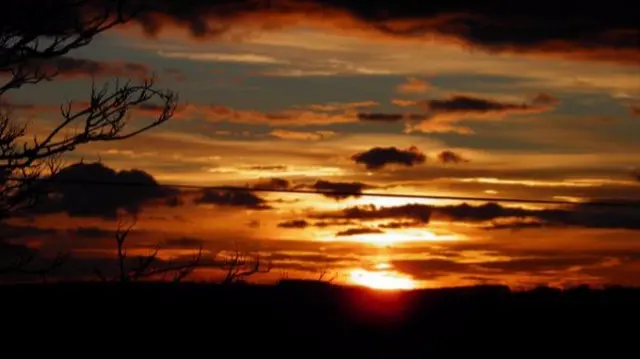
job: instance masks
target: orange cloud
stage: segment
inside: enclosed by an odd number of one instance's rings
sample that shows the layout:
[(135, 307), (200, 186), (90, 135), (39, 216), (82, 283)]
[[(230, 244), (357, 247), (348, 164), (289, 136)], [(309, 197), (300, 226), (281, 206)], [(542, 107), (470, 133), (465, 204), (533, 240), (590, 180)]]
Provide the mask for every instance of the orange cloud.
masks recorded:
[(408, 125), (405, 132), (456, 132), (462, 134), (469, 134), (474, 133), (470, 128), (458, 125), (458, 123), (467, 120), (471, 120), (475, 121), (482, 120), (500, 120), (509, 115), (520, 114), (531, 114), (545, 112), (554, 108), (549, 102), (557, 103), (557, 101), (548, 95), (543, 96), (539, 95), (533, 100), (531, 104), (524, 103), (520, 104), (506, 103), (480, 98), (461, 95), (454, 95), (447, 99), (428, 100), (420, 103), (420, 106), (424, 108), (430, 114), (429, 118), (415, 125)]
[(428, 91), (432, 86), (427, 82), (414, 77), (407, 78), (407, 82), (401, 84), (396, 87), (396, 91), (407, 94), (424, 93)]
[[(225, 106), (213, 105), (187, 105), (179, 107), (175, 113), (175, 119), (192, 119), (197, 118), (211, 122), (229, 122), (247, 124), (265, 124), (277, 126), (293, 126), (320, 125), (354, 122), (358, 122), (358, 108), (378, 106), (377, 102), (367, 101), (362, 102), (318, 104), (314, 105), (298, 106), (275, 112), (264, 112), (256, 110), (241, 110)], [(152, 104), (145, 104), (137, 109), (138, 113), (144, 115), (155, 116), (162, 110), (159, 106)], [(292, 133), (275, 132), (276, 137), (286, 137), (291, 138)]]
[(392, 104), (398, 107), (411, 107), (416, 106), (417, 102), (412, 100), (394, 99), (391, 100)]
[(336, 135), (336, 133), (332, 131), (318, 131), (312, 132), (292, 131), (280, 129), (277, 129), (270, 132), (269, 134), (274, 137), (287, 140), (291, 140), (304, 141), (304, 140), (311, 141), (317, 141), (332, 137)]
[(509, 103), (467, 95), (453, 95), (445, 99), (435, 99), (423, 101), (400, 100), (396, 99), (392, 100), (393, 104), (400, 107), (408, 107), (415, 106), (423, 109), (425, 113), (359, 113), (358, 117), (361, 121), (396, 122), (404, 121), (406, 123), (405, 132), (415, 132), (440, 133), (453, 132), (461, 134), (473, 134), (473, 129), (458, 124), (463, 121), (487, 121), (500, 120), (509, 115), (541, 113), (552, 110), (561, 101), (548, 94), (540, 93), (533, 98), (530, 103)]

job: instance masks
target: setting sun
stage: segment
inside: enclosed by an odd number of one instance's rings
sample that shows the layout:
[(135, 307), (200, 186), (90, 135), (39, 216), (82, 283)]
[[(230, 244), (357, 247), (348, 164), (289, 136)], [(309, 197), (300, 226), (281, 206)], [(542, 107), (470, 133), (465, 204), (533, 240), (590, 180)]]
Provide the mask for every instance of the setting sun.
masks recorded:
[(385, 290), (407, 290), (416, 288), (416, 282), (411, 278), (394, 272), (384, 271), (369, 271), (362, 269), (356, 269), (350, 272), (350, 278), (352, 283), (374, 289)]

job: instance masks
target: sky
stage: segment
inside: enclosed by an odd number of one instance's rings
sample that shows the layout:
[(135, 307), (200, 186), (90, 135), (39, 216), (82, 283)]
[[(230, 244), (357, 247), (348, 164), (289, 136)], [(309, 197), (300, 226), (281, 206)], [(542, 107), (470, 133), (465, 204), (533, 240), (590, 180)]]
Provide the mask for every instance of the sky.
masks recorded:
[[(60, 72), (56, 79), (11, 92), (9, 99), (32, 133), (42, 135), (60, 121), (58, 106), (66, 101), (86, 101), (92, 84), (112, 83), (115, 78), (140, 81), (153, 75), (157, 87), (178, 92), (180, 104), (171, 121), (131, 139), (79, 146), (68, 158), (67, 176), (126, 182), (135, 179), (145, 182), (195, 187), (141, 189), (120, 187), (80, 186), (60, 188), (63, 200), (45, 205), (37, 214), (3, 224), (9, 240), (45, 255), (68, 250), (75, 259), (64, 276), (92, 277), (91, 266), (108, 266), (114, 251), (114, 229), (135, 215), (136, 223), (128, 239), (131, 253), (145, 254), (162, 242), (161, 258), (186, 258), (201, 244), (207, 257), (235, 247), (258, 252), (273, 263), (272, 271), (255, 279), (317, 278), (324, 273), (336, 278), (337, 282), (383, 288), (437, 287), (494, 283), (512, 286), (640, 284), (640, 73), (639, 19), (614, 1), (569, 8), (544, 0), (531, 7), (500, 1), (490, 5), (467, 1), (400, 2), (328, 0), (284, 1), (155, 1), (151, 14), (102, 33), (89, 44), (47, 64)], [(320, 194), (215, 191), (198, 187), (223, 185), (328, 192)], [(482, 201), (363, 196), (362, 193), (478, 197)], [(148, 121), (157, 115), (152, 104), (131, 111), (131, 121)], [(564, 201), (562, 205), (499, 202), (500, 198)], [(201, 269), (193, 275), (204, 281), (221, 275), (214, 269)], [(592, 201), (627, 202), (637, 207), (590, 206)]]

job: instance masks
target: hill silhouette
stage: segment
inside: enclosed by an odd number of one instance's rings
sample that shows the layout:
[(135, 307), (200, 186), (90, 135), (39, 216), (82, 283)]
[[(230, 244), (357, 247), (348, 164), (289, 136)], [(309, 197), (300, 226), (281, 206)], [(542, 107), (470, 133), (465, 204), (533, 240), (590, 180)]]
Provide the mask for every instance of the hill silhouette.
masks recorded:
[(17, 285), (0, 287), (0, 302), (4, 311), (6, 349), (26, 338), (44, 348), (44, 343), (60, 345), (61, 341), (74, 341), (64, 353), (85, 352), (78, 345), (99, 345), (108, 350), (125, 350), (148, 354), (176, 348), (182, 357), (205, 348), (206, 355), (251, 355), (294, 355), (298, 357), (338, 354), (356, 354), (363, 357), (427, 357), (432, 354), (440, 357), (463, 354), (505, 356), (562, 354), (571, 356), (605, 350), (608, 357), (615, 357), (633, 347), (640, 311), (640, 289), (617, 287), (598, 289), (583, 287), (562, 290), (543, 287), (519, 293), (502, 286), (486, 286), (391, 292), (377, 291), (355, 287), (343, 287), (321, 282), (286, 280), (275, 286), (251, 285), (221, 285), (190, 283), (171, 284), (165, 283), (73, 283), (38, 285)]

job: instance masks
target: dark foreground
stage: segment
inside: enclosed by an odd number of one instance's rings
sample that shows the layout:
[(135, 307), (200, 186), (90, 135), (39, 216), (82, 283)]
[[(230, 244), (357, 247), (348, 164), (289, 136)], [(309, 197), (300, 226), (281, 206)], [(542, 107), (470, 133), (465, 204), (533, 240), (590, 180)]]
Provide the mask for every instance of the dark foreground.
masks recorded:
[(334, 353), (355, 354), (359, 357), (413, 357), (434, 354), (440, 357), (464, 354), (519, 357), (540, 354), (553, 357), (589, 354), (605, 354), (609, 357), (626, 357), (637, 351), (640, 340), (640, 289), (614, 288), (599, 290), (580, 288), (565, 291), (542, 289), (526, 292), (510, 292), (506, 287), (482, 287), (391, 293), (313, 283), (290, 282), (276, 286), (239, 286), (227, 287), (197, 284), (136, 284), (132, 285), (76, 284), (0, 287), (2, 344), (5, 353), (17, 349), (23, 354), (44, 350), (53, 355), (96, 357), (101, 352), (116, 352), (121, 356), (141, 355), (225, 357), (272, 356), (318, 357)]

